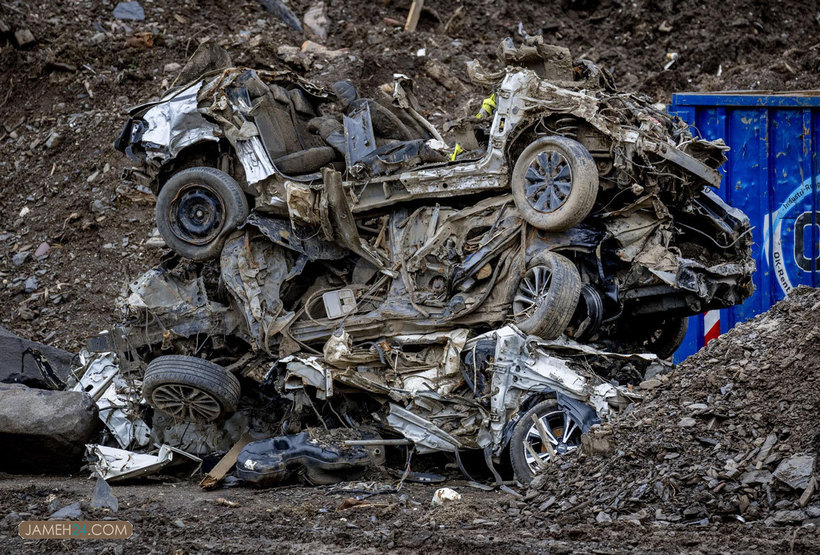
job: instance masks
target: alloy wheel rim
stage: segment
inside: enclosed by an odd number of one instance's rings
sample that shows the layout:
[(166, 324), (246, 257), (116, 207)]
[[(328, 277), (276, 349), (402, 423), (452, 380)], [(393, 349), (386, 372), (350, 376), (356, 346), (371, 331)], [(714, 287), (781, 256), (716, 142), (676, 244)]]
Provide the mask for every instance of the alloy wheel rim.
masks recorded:
[(552, 273), (549, 268), (543, 265), (537, 265), (527, 271), (518, 286), (516, 294), (513, 300), (513, 316), (519, 321), (530, 317), (534, 312), (543, 298), (547, 293), (551, 285)]
[(572, 187), (572, 169), (566, 157), (560, 152), (548, 148), (537, 153), (530, 162), (525, 173), (525, 198), (532, 208), (539, 212), (546, 213), (551, 213), (563, 206), (569, 197)]
[(213, 395), (201, 389), (182, 384), (164, 384), (157, 387), (151, 395), (154, 407), (168, 414), (175, 420), (208, 422), (217, 419), (222, 411), (221, 405)]
[[(561, 410), (555, 410), (544, 415), (539, 419), (545, 428), (547, 437), (557, 457), (575, 450), (580, 446), (580, 437), (582, 433), (580, 425), (568, 412)], [(544, 462), (548, 462), (551, 456), (549, 451), (543, 443), (537, 425), (533, 422), (524, 437), (524, 441), (521, 446), (526, 463), (534, 473), (540, 469), (537, 461), (526, 447), (528, 443), (539, 459)]]

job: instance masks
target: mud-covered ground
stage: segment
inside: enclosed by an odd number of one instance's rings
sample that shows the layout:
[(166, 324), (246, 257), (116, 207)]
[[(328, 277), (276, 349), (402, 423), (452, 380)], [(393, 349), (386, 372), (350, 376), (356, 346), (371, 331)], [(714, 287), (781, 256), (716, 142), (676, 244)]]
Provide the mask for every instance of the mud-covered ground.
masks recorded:
[[(462, 501), (434, 508), (429, 504), (437, 485), (406, 484), (400, 493), (373, 496), (363, 505), (341, 509), (349, 495), (329, 494), (325, 488), (296, 487), (276, 490), (227, 489), (206, 492), (190, 481), (112, 487), (121, 507), (115, 516), (106, 509), (89, 509), (95, 481), (80, 476), (69, 479), (37, 477), (0, 480), (0, 504), (4, 511), (14, 511), (20, 516), (0, 520), (0, 542), (6, 552), (21, 553), (228, 553), (256, 551), (283, 553), (378, 553), (393, 549), (397, 552), (495, 553), (646, 552), (693, 552), (816, 553), (819, 542), (814, 531), (794, 527), (766, 528), (761, 525), (713, 524), (705, 526), (619, 523), (591, 524), (564, 518), (542, 518), (537, 510), (503, 492), (477, 490), (458, 480), (447, 483), (462, 494)], [(60, 507), (79, 501), (84, 507), (84, 518), (98, 520), (113, 516), (133, 523), (134, 534), (130, 540), (50, 540), (24, 541), (17, 536), (16, 520), (45, 518), (55, 498)]]
[[(237, 487), (203, 491), (194, 479), (153, 476), (140, 483), (111, 486), (120, 506), (118, 512), (90, 508), (95, 482), (85, 474), (57, 477), (0, 475), (0, 544), (14, 552), (142, 552), (177, 553), (202, 552), (238, 552), (260, 549), (291, 553), (370, 552), (577, 552), (642, 552), (817, 553), (820, 549), (820, 494), (816, 489), (820, 440), (814, 416), (820, 408), (820, 359), (818, 349), (820, 290), (801, 287), (766, 313), (731, 330), (670, 373), (642, 382), (643, 400), (591, 434), (607, 440), (609, 448), (581, 449), (565, 455), (526, 488), (477, 488), (464, 480), (446, 456), (414, 457), (412, 470), (442, 473), (447, 481), (439, 485), (400, 483), (396, 466), (371, 468), (360, 481), (320, 487), (295, 485), (263, 490)], [(20, 520), (47, 520), (55, 511), (79, 502), (81, 511), (73, 520), (119, 519), (133, 523), (135, 534), (130, 540), (99, 542), (56, 540), (23, 541), (15, 534)], [(812, 458), (804, 484), (791, 486), (779, 478), (782, 464), (796, 456)], [(443, 485), (459, 491), (462, 499), (436, 507), (430, 506), (434, 491)]]
[[(643, 400), (595, 433), (610, 442), (611, 450), (601, 453), (579, 453), (551, 472), (534, 503), (543, 508), (545, 516), (558, 517), (565, 506), (585, 501), (598, 509), (593, 520), (630, 519), (671, 522), (734, 521), (762, 522), (772, 527), (787, 522), (802, 522), (808, 530), (820, 528), (820, 495), (810, 478), (819, 474), (820, 436), (816, 417), (820, 408), (820, 288), (798, 287), (767, 312), (737, 326), (682, 363), (673, 372), (642, 382)], [(783, 470), (798, 460), (807, 461), (802, 481), (787, 486)], [(577, 518), (593, 522), (592, 514)], [(816, 545), (820, 548), (820, 535), (815, 536)]]

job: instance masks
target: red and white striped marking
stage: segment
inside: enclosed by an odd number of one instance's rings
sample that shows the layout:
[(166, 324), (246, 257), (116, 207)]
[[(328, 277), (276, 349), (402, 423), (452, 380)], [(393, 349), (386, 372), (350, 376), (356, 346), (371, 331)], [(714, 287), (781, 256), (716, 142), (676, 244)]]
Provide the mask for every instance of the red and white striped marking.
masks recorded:
[(720, 310), (712, 310), (704, 313), (704, 346), (714, 339), (716, 339), (720, 334)]

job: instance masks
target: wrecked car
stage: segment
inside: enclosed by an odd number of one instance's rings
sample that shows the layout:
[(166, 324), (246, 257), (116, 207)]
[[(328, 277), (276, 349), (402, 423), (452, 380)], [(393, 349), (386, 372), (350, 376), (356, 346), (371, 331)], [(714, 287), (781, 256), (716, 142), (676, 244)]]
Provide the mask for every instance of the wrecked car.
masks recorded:
[(682, 121), (657, 110), (643, 97), (617, 91), (608, 73), (536, 38), (521, 46), (504, 41), (499, 54), (507, 69), (490, 75), (474, 64), (470, 75), (493, 89), (479, 116), (452, 124), (450, 144), (421, 114), (409, 78), (397, 75), (389, 98), (363, 98), (349, 82), (340, 81), (328, 91), (290, 73), (231, 68), (214, 71), (132, 111), (115, 146), (137, 163), (124, 176), (147, 183), (157, 196), (156, 225), (174, 255), (133, 282), (122, 299), (123, 325), (92, 340), (93, 350), (117, 352), (121, 368), (142, 377), (142, 394), (150, 405), (180, 421), (216, 422), (237, 409), (243, 380), (272, 399), (287, 399), (288, 415), (343, 427), (369, 426), (404, 439), (419, 451), (483, 450), (491, 464), (506, 456), (522, 482), (554, 455), (577, 448), (580, 435), (610, 411), (627, 404), (626, 391), (607, 382), (621, 371), (640, 376), (654, 356), (629, 354), (650, 351), (665, 359), (681, 344), (688, 315), (738, 304), (752, 293), (751, 229), (746, 215), (726, 204), (709, 189), (720, 185), (724, 144), (696, 138)]
[[(189, 259), (229, 258), (230, 234), (238, 228), (282, 247), (277, 265), (289, 267), (275, 288), (289, 281), (310, 282), (314, 263), (337, 268), (323, 279), (348, 299), (382, 282), (394, 294), (399, 280), (404, 290), (402, 322), (445, 319), (455, 325), (469, 325), (468, 314), (484, 323), (498, 323), (532, 309), (549, 330), (523, 329), (546, 338), (558, 336), (570, 325), (577, 337), (594, 337), (602, 331), (634, 330), (633, 322), (640, 317), (647, 331), (640, 341), (666, 357), (675, 349), (688, 315), (738, 304), (752, 292), (749, 220), (709, 190), (720, 185), (724, 146), (720, 141), (698, 140), (680, 120), (654, 109), (644, 98), (615, 90), (610, 76), (587, 61), (572, 63), (568, 51), (535, 40), (518, 48), (505, 41), (499, 55), (510, 67), (494, 76), (473, 66), (473, 77), (493, 87), (494, 115), (457, 125), (458, 156), (444, 157), (451, 148), (422, 116), (409, 79), (397, 75), (389, 103), (361, 97), (350, 83), (340, 82), (327, 91), (289, 73), (230, 68), (210, 74), (167, 94), (162, 100), (134, 109), (116, 145), (140, 165), (125, 171), (131, 178), (142, 177), (157, 194), (157, 226), (169, 247)], [(537, 286), (558, 289), (551, 297), (535, 287), (534, 273), (543, 275)], [(555, 297), (549, 309), (532, 300)], [(582, 313), (573, 327), (569, 321), (577, 306)], [(547, 277), (554, 275), (561, 288), (551, 287)], [(294, 311), (282, 306), (278, 321)], [(354, 306), (335, 299), (340, 311)], [(327, 339), (306, 332), (307, 341)], [(279, 304), (271, 293), (267, 304)]]
[[(399, 335), (376, 342), (354, 345), (344, 330), (333, 334), (321, 354), (299, 353), (270, 362), (270, 358), (227, 368), (199, 356), (162, 354), (151, 360), (130, 391), (140, 391), (149, 405), (169, 417), (167, 430), (155, 412), (151, 439), (169, 440), (174, 434), (167, 431), (177, 424), (196, 437), (210, 435), (215, 427), (226, 426), (235, 411), (252, 413), (264, 410), (264, 431), (298, 431), (302, 433), (249, 443), (238, 456), (238, 475), (248, 482), (263, 485), (277, 484), (304, 468), (309, 483), (331, 483), (363, 471), (375, 458), (384, 461), (384, 446), (403, 446), (419, 454), (439, 452), (450, 453), (466, 476), (470, 476), (461, 459), (465, 453), (478, 452), (497, 477), (496, 465), (511, 469), (519, 482), (526, 483), (555, 459), (580, 447), (581, 435), (639, 397), (624, 386), (615, 386), (602, 376), (617, 376), (617, 369), (642, 373), (658, 360), (655, 354), (615, 354), (565, 338), (548, 342), (509, 325), (468, 339), (467, 328), (422, 335)], [(133, 433), (146, 425), (133, 406), (128, 419), (101, 416), (121, 447), (139, 447), (148, 442)], [(110, 380), (102, 381), (96, 374), (109, 371), (109, 353), (93, 358), (88, 370), (76, 372), (80, 379), (77, 390), (91, 390), (99, 382), (112, 398), (118, 386)], [(199, 437), (183, 446), (195, 456), (209, 454), (215, 443)], [(354, 433), (337, 442), (313, 431), (323, 429)], [(122, 353), (119, 372), (129, 374), (128, 354)], [(255, 386), (250, 399), (240, 396), (241, 384)], [(123, 460), (122, 449), (94, 448)], [(236, 432), (248, 431), (248, 421)]]

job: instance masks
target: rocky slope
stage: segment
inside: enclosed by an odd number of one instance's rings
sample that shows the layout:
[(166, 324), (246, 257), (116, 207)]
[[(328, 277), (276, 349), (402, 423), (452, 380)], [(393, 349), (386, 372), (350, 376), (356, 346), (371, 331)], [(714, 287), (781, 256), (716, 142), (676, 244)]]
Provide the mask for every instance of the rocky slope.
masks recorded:
[(793, 523), (820, 523), (820, 504), (817, 493), (817, 458), (820, 451), (820, 432), (816, 426), (820, 394), (820, 289), (801, 287), (764, 314), (739, 325), (684, 362), (671, 373), (643, 383), (647, 398), (621, 417), (586, 440), (587, 453), (572, 457), (552, 474), (537, 479), (542, 491), (528, 495), (539, 508), (556, 517), (571, 511), (597, 523), (624, 520), (707, 524), (711, 521), (755, 521), (770, 525)]

